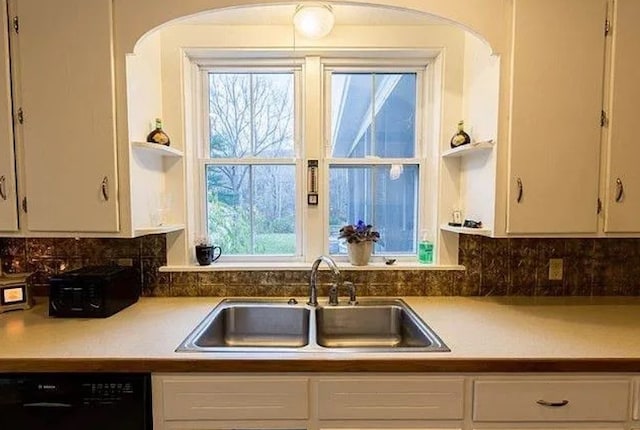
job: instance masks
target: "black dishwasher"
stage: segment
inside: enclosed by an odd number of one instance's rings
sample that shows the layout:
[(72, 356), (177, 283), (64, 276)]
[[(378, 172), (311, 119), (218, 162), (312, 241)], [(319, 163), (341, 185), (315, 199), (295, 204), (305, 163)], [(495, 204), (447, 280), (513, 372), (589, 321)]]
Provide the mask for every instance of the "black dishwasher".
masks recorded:
[(0, 375), (0, 429), (33, 430), (152, 430), (150, 374), (120, 373), (13, 373)]

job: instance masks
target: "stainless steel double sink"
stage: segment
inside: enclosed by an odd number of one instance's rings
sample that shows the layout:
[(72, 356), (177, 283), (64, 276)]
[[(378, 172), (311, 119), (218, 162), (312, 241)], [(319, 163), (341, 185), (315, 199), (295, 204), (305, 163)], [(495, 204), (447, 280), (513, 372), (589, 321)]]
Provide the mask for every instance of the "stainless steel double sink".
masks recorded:
[(332, 352), (446, 352), (451, 351), (429, 326), (401, 299), (384, 299), (362, 298), (357, 305), (322, 305), (315, 307), (299, 304), (292, 300), (251, 300), (225, 299), (194, 329), (175, 351), (182, 352)]

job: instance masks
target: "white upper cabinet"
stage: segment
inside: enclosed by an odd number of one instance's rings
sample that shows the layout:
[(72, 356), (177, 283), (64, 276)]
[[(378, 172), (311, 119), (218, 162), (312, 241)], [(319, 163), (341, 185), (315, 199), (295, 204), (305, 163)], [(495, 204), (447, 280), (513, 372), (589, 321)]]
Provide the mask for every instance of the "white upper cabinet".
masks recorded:
[(640, 170), (638, 166), (640, 151), (637, 141), (638, 120), (640, 112), (637, 107), (640, 100), (640, 82), (638, 75), (640, 68), (640, 58), (638, 54), (640, 43), (640, 28), (637, 23), (640, 18), (640, 0), (616, 0), (612, 29), (613, 31), (611, 81), (611, 100), (609, 112), (609, 133), (608, 160), (605, 197), (605, 232), (625, 233), (632, 232), (640, 232)]
[[(561, 233), (596, 233), (598, 228), (597, 205), (598, 197), (602, 99), (606, 10), (608, 0), (514, 0), (514, 16), (512, 54), (512, 86), (510, 112), (507, 220), (507, 234)], [(634, 49), (635, 44), (631, 44), (628, 49)]]
[(18, 77), (16, 92), (24, 117), (22, 128), (23, 165), (27, 202), (27, 230), (37, 232), (117, 232), (119, 228), (115, 133), (114, 88), (114, 73), (112, 49), (112, 0), (15, 0), (15, 10), (19, 19), (19, 32), (16, 38), (16, 66)]
[(0, 4), (0, 231), (16, 231), (18, 227), (14, 147), (12, 121), (11, 90), (10, 85), (9, 54), (7, 20), (6, 9), (6, 1), (2, 0)]

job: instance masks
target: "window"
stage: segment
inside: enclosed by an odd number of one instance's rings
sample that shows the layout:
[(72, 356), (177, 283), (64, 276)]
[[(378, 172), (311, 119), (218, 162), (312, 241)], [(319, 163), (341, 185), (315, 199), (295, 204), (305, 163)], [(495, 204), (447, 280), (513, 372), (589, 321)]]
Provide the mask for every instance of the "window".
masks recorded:
[[(294, 67), (269, 60), (269, 66), (264, 68), (249, 64), (215, 65), (200, 66), (202, 94), (202, 142), (198, 151), (201, 227), (223, 251), (225, 258), (282, 259), (311, 260), (323, 252), (339, 257), (346, 253), (346, 247), (337, 237), (341, 226), (363, 220), (374, 225), (382, 237), (375, 247), (374, 254), (415, 257), (419, 230), (422, 222), (425, 162), (421, 139), (424, 66), (376, 67), (355, 59), (347, 66), (335, 66), (316, 58), (299, 60)], [(320, 160), (320, 204), (316, 207), (307, 205), (306, 167), (308, 160)]]
[(225, 255), (294, 255), (298, 253), (296, 238), (296, 197), (297, 190), (295, 153), (297, 152), (295, 138), (295, 77), (293, 71), (218, 71), (214, 70), (205, 71), (207, 102), (207, 117), (201, 171), (204, 176), (205, 216), (204, 224), (208, 235), (225, 250)]
[(418, 188), (420, 173), (420, 162), (418, 158), (416, 113), (418, 104), (417, 90), (418, 72), (403, 73), (349, 72), (332, 71), (329, 78), (331, 91), (331, 119), (329, 167), (329, 214), (330, 226), (329, 233), (330, 253), (345, 253), (338, 239), (338, 232), (341, 226), (363, 220), (374, 225), (381, 234), (381, 240), (376, 244), (374, 253), (391, 254), (415, 254), (418, 222)]

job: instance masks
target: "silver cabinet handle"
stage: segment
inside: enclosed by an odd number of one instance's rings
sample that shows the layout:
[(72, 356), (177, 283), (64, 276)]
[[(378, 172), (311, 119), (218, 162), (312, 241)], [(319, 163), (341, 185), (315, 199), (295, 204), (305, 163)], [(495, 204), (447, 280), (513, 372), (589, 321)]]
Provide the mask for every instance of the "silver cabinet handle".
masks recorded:
[(564, 400), (557, 402), (551, 402), (543, 400), (537, 400), (536, 403), (542, 406), (551, 407), (562, 407), (568, 405), (569, 401), (568, 400)]
[(0, 197), (1, 199), (6, 201), (7, 200), (6, 183), (6, 179), (4, 175), (3, 175), (1, 176), (0, 177)]
[(520, 177), (519, 178), (518, 176), (517, 181), (518, 192), (516, 200), (518, 204), (519, 203), (522, 201), (523, 193), (523, 185), (522, 181)]
[(621, 202), (624, 195), (624, 187), (621, 179), (617, 177), (616, 182), (616, 193), (615, 202)]
[(101, 185), (101, 189), (104, 200), (104, 201), (108, 201), (109, 199), (109, 183), (108, 178), (109, 177), (105, 176), (102, 181)]

